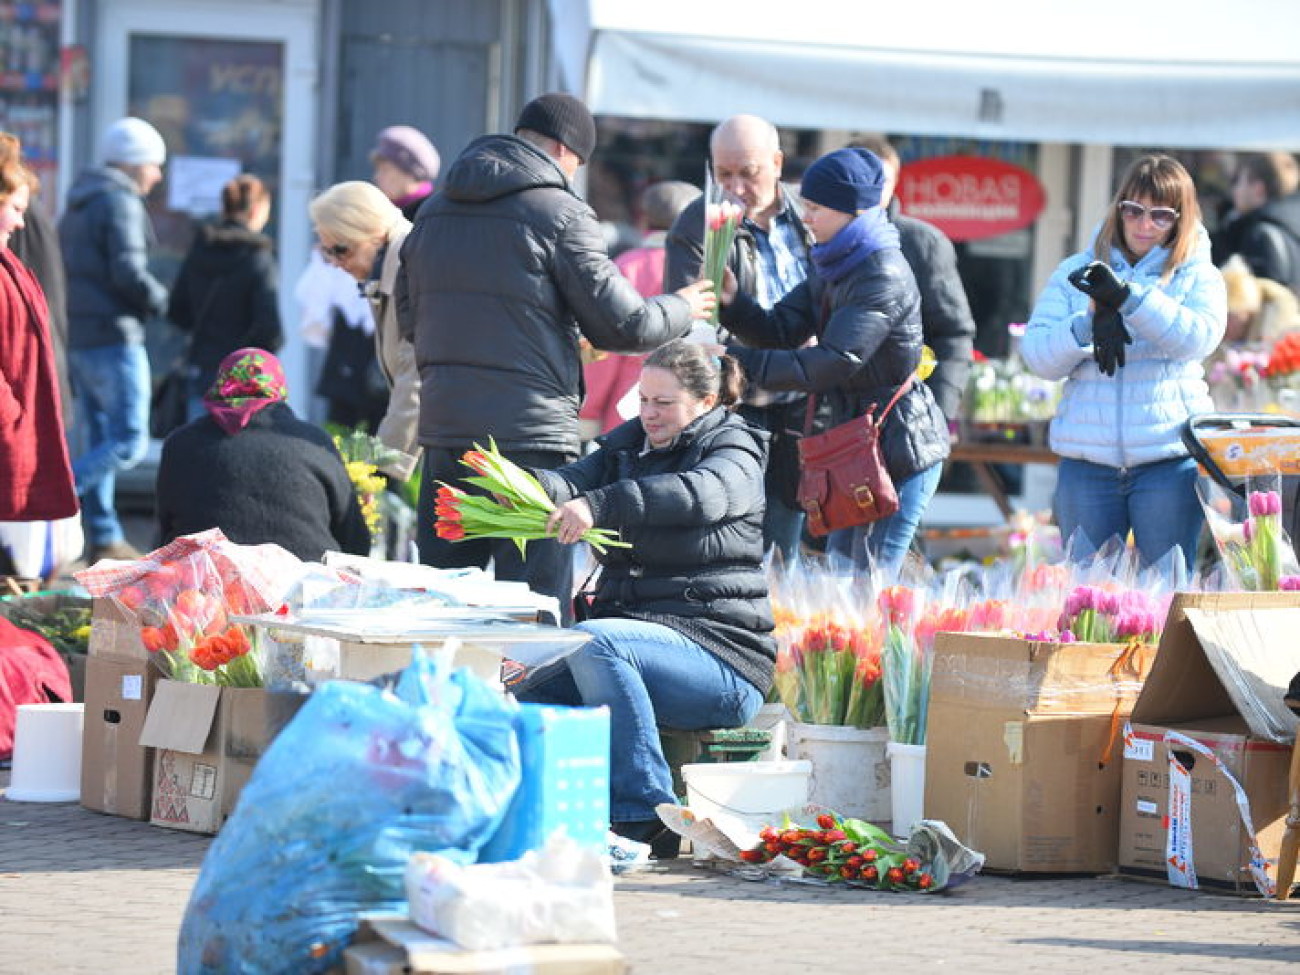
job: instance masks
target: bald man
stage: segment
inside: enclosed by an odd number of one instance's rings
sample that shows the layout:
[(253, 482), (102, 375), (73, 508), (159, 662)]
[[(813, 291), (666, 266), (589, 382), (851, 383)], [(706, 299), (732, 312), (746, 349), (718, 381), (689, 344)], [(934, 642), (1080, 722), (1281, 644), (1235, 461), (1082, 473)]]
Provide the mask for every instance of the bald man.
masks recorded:
[[(720, 123), (710, 136), (710, 155), (714, 180), (746, 209), (727, 262), (743, 291), (754, 296), (763, 307), (770, 308), (807, 277), (812, 242), (795, 197), (780, 183), (784, 161), (777, 129), (767, 120), (751, 115), (736, 115)], [(776, 546), (787, 562), (798, 553), (804, 515), (797, 504), (798, 466), (797, 441), (804, 424), (808, 396), (800, 393), (771, 393), (751, 386), (738, 411), (745, 419), (773, 434), (766, 480), (767, 504), (764, 527), (765, 545)], [(682, 212), (667, 237), (664, 288), (672, 290), (700, 277), (703, 261), (704, 198), (697, 199)]]

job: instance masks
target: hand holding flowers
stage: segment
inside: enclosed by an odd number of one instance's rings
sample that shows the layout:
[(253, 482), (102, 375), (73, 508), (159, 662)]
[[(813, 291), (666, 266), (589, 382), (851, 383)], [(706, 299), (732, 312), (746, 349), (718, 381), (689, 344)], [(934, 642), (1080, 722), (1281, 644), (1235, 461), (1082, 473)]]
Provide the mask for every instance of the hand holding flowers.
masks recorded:
[(486, 495), (472, 494), (444, 483), (438, 490), (435, 508), (437, 519), (435, 530), (438, 537), (450, 541), (478, 538), (505, 538), (513, 541), (523, 556), (528, 540), (555, 538), (564, 543), (585, 541), (601, 553), (609, 547), (630, 547), (611, 530), (593, 527), (590, 506), (585, 500), (577, 499), (557, 509), (536, 478), (503, 456), (497, 449), (494, 441), (490, 440), (487, 450), (477, 446), (463, 455), (461, 463), (477, 474), (465, 480), (486, 491)]

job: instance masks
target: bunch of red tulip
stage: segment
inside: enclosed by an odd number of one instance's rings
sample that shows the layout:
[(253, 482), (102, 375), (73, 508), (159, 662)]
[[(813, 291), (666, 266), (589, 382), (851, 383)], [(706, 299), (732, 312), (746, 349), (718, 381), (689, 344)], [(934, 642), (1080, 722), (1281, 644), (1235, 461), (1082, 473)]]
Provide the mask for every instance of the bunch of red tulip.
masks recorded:
[(884, 890), (913, 890), (926, 891), (935, 889), (934, 875), (883, 830), (861, 820), (839, 818), (827, 812), (816, 817), (816, 829), (788, 822), (784, 827), (767, 826), (760, 833), (760, 844), (739, 854), (746, 863), (764, 863), (783, 856), (801, 865), (806, 875), (832, 882)]

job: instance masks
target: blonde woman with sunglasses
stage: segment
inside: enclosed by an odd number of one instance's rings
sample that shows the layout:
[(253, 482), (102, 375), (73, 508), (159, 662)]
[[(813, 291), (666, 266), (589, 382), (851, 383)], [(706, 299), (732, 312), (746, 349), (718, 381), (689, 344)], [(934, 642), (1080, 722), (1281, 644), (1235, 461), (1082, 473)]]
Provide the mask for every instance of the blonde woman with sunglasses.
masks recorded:
[(1135, 160), (1125, 173), (1089, 249), (1067, 258), (1055, 271), (1033, 311), (1021, 350), (1030, 369), (1043, 378), (1065, 381), (1062, 400), (1051, 426), (1050, 446), (1061, 457), (1054, 509), (1064, 539), (1074, 537), (1072, 554), (1083, 557), (1115, 535), (1124, 540), (1131, 533), (1144, 564), (1158, 564), (1178, 548), (1183, 567), (1191, 570), (1203, 518), (1196, 492), (1196, 468), (1181, 440), (1181, 430), (1189, 416), (1213, 410), (1201, 363), (1220, 343), (1226, 327), (1226, 294), (1222, 276), (1211, 260), (1209, 238), (1202, 224), (1194, 183), (1184, 167), (1172, 157), (1151, 153)]
[(355, 278), (368, 301), (374, 322), (375, 353), (389, 391), (387, 407), (375, 433), (381, 441), (400, 456), (382, 468), (383, 472), (405, 482), (412, 474), (420, 455), (417, 432), (420, 404), (420, 380), (413, 346), (398, 333), (396, 287), (400, 266), (400, 249), (412, 226), (402, 213), (376, 185), (360, 181), (346, 181), (329, 187), (310, 202), (309, 210), (323, 259)]

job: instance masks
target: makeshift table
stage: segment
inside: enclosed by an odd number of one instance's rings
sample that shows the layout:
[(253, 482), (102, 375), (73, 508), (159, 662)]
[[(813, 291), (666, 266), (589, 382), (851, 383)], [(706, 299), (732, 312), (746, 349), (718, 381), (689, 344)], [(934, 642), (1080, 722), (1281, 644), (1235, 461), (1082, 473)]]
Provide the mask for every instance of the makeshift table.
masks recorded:
[(970, 463), (980, 483), (997, 505), (1005, 518), (1010, 519), (1014, 512), (1006, 487), (992, 465), (1009, 464), (1021, 465), (1037, 463), (1056, 465), (1060, 458), (1048, 447), (1034, 444), (985, 442), (960, 442), (952, 443), (949, 461)]
[(451, 651), (454, 666), (466, 666), (494, 686), (500, 686), (500, 665), (504, 656), (531, 667), (548, 663), (570, 653), (591, 638), (583, 632), (517, 619), (501, 613), (464, 607), (422, 607), (414, 610), (400, 606), (382, 609), (335, 609), (305, 610), (292, 618), (270, 614), (230, 617), (235, 622), (249, 625), (266, 651), (266, 681), (269, 689), (299, 681), (310, 685), (329, 679), (367, 680), (408, 666), (413, 646), (418, 645), (433, 653)]

